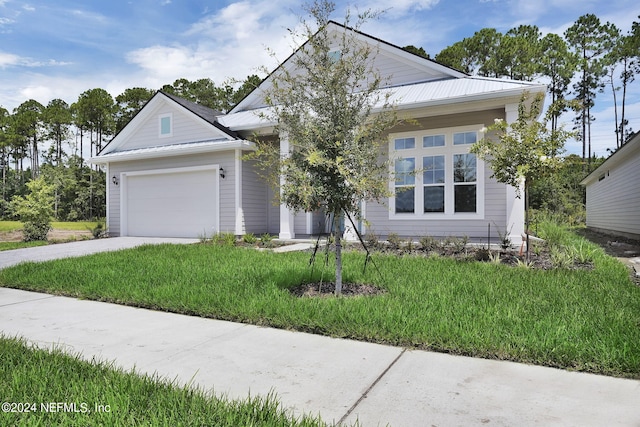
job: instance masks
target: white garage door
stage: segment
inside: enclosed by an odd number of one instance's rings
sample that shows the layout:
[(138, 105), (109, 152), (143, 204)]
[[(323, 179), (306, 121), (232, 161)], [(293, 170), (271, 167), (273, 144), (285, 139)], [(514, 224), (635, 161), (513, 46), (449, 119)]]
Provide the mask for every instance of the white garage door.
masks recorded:
[(217, 169), (194, 170), (190, 169), (154, 171), (127, 174), (124, 180), (123, 221), (124, 235), (152, 237), (187, 237), (196, 238), (205, 234), (210, 236), (218, 224), (217, 175)]

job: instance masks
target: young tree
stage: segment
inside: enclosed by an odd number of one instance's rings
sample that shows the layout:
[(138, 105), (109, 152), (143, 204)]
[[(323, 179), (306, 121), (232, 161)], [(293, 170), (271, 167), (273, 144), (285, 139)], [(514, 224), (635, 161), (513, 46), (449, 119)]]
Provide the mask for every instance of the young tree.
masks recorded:
[(470, 151), (489, 164), (497, 181), (516, 187), (517, 197), (521, 197), (520, 186), (524, 180), (525, 216), (525, 226), (527, 242), (527, 261), (529, 256), (529, 189), (533, 181), (545, 175), (557, 166), (559, 159), (556, 155), (563, 150), (564, 143), (572, 134), (561, 129), (552, 131), (547, 126), (546, 120), (538, 121), (542, 111), (544, 98), (541, 93), (532, 98), (528, 93), (524, 93), (519, 104), (519, 113), (518, 118), (514, 123), (508, 124), (503, 119), (496, 119), (495, 123), (486, 130), (490, 134), (470, 147)]
[(17, 215), (24, 224), (23, 237), (23, 241), (43, 240), (47, 240), (47, 234), (51, 227), (50, 222), (53, 214), (54, 194), (53, 186), (49, 185), (45, 182), (44, 178), (40, 177), (27, 183), (29, 192), (25, 197), (19, 196), (14, 197), (12, 201), (12, 209), (15, 215)]
[[(305, 7), (313, 19), (311, 23), (302, 18), (303, 35), (308, 40), (289, 61), (274, 72), (271, 87), (265, 91), (265, 99), (270, 109), (265, 117), (276, 122), (276, 132), (290, 143), (290, 151), (281, 156), (279, 147), (261, 142), (256, 156), (266, 171), (273, 170), (272, 183), (279, 184), (280, 200), (294, 212), (322, 210), (331, 218), (335, 234), (336, 294), (341, 294), (342, 282), (341, 240), (343, 236), (341, 221), (360, 214), (362, 200), (378, 200), (388, 195), (389, 163), (379, 160), (381, 145), (385, 142), (384, 133), (397, 123), (396, 113), (388, 98), (379, 91), (382, 81), (379, 72), (373, 65), (376, 49), (359, 41), (357, 31), (363, 23), (377, 15), (369, 11), (362, 13), (353, 27), (348, 13), (344, 25), (335, 32), (327, 31), (330, 16), (335, 7), (333, 2), (318, 0)], [(299, 34), (292, 34), (294, 40), (300, 40)]]

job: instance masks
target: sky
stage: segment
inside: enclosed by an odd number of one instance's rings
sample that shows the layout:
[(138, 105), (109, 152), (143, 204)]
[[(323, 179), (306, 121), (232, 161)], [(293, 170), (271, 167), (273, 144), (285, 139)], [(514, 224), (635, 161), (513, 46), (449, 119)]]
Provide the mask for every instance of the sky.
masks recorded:
[[(71, 104), (86, 90), (102, 87), (115, 97), (128, 88), (139, 87), (157, 89), (180, 78), (192, 80), (209, 77), (218, 85), (231, 78), (242, 79), (252, 74), (264, 75), (260, 68), (273, 69), (278, 63), (267, 51), (272, 50), (278, 60), (284, 60), (292, 52), (293, 43), (287, 30), (296, 26), (303, 14), (302, 1), (286, 0), (31, 0), (0, 0), (0, 105), (10, 111), (30, 98), (46, 105), (51, 99), (60, 98)], [(432, 57), (446, 47), (484, 28), (494, 28), (503, 33), (522, 24), (538, 26), (543, 34), (556, 33), (560, 35), (582, 15), (593, 12), (603, 22), (610, 21), (626, 34), (640, 15), (640, 2), (632, 0), (354, 0), (348, 3), (337, 0), (334, 20), (342, 22), (347, 11), (386, 10), (379, 19), (366, 23), (361, 29), (365, 33), (399, 46), (413, 45), (424, 48)], [(604, 157), (615, 144), (612, 95), (609, 90), (597, 96), (592, 137), (594, 153)], [(627, 103), (627, 114), (632, 128), (640, 131), (640, 78), (632, 84)], [(571, 140), (567, 145), (567, 153), (581, 153), (581, 144)], [(571, 115), (565, 118), (570, 128)]]

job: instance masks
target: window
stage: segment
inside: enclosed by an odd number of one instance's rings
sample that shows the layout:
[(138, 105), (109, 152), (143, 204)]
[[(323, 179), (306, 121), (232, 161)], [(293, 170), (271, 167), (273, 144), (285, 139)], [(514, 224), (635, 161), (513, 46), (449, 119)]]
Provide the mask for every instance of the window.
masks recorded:
[(454, 179), (454, 212), (476, 212), (476, 192), (477, 170), (477, 163), (475, 154), (468, 153), (464, 154), (455, 154), (453, 157)]
[(168, 137), (172, 136), (172, 114), (171, 113), (165, 114), (159, 116), (159, 133), (160, 137)]
[(413, 213), (415, 210), (415, 158), (408, 158), (404, 159), (397, 159), (395, 163), (395, 213)]
[(445, 136), (443, 135), (432, 135), (428, 136), (424, 136), (423, 139), (423, 147), (427, 148), (430, 147), (441, 147), (445, 146)]
[(395, 150), (400, 150), (411, 149), (415, 148), (415, 138), (411, 137), (412, 138), (400, 138), (395, 140)]
[(340, 50), (336, 50), (332, 51), (329, 51), (328, 54), (327, 54), (330, 61), (335, 64), (336, 63), (341, 59), (342, 53)]
[(390, 184), (391, 196), (389, 200), (389, 218), (398, 220), (423, 219), (480, 219), (484, 217), (485, 208), (484, 163), (469, 151), (469, 147), (479, 139), (479, 131), (483, 124), (469, 126), (439, 129), (421, 130), (390, 135), (389, 154), (394, 161), (389, 172), (395, 175), (395, 181)]
[(423, 157), (423, 212), (445, 212), (445, 155), (439, 155), (437, 156), (431, 156)]
[(465, 132), (461, 133), (454, 133), (453, 138), (453, 144), (456, 145), (461, 145), (472, 144), (476, 142), (477, 140), (477, 132)]

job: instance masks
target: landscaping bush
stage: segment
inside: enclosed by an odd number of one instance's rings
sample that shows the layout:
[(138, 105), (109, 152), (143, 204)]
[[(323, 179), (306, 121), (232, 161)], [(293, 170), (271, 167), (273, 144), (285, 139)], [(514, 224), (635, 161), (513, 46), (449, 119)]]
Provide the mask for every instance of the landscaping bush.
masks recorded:
[(11, 203), (11, 208), (14, 214), (17, 215), (24, 224), (24, 230), (23, 239), (25, 242), (38, 240), (47, 240), (47, 234), (51, 227), (51, 221), (54, 211), (53, 207), (54, 201), (54, 190), (53, 186), (46, 184), (43, 178), (38, 178), (27, 183), (27, 187), (30, 193), (25, 196), (15, 196)]

